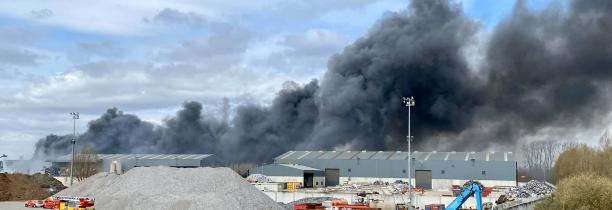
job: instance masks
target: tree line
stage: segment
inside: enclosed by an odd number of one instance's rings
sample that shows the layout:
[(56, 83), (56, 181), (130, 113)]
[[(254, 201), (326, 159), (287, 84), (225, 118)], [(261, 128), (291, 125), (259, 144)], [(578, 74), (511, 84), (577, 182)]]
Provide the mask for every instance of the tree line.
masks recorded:
[(535, 210), (570, 209), (610, 209), (612, 206), (612, 136), (607, 130), (600, 139), (598, 147), (590, 147), (584, 144), (575, 145), (560, 153), (556, 161), (552, 170), (552, 178), (557, 187), (557, 191), (548, 199), (536, 206)]

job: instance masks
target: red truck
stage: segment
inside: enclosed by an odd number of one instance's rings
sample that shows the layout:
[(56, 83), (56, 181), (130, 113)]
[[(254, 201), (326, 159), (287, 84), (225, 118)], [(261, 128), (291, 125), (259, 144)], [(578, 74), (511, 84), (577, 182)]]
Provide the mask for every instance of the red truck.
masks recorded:
[(55, 208), (58, 203), (59, 205), (59, 200), (56, 200), (52, 197), (48, 197), (45, 201), (44, 199), (43, 206), (41, 206), (45, 209), (51, 209)]

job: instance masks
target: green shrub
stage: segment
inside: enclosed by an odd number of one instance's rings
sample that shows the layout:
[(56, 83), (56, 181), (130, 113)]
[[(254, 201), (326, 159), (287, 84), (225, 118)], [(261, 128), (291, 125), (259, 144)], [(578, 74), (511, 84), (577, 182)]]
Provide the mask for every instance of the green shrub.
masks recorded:
[(543, 201), (536, 206), (535, 210), (570, 209), (592, 210), (599, 209), (609, 209), (612, 205), (612, 179), (602, 176), (596, 174), (591, 172), (587, 172), (565, 178), (559, 182), (557, 192), (554, 193), (552, 197)]

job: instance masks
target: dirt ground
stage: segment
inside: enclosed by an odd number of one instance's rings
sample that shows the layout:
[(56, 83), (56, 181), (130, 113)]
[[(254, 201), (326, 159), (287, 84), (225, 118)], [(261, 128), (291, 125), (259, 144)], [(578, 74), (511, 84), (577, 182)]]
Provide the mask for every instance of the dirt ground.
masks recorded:
[[(47, 198), (55, 192), (64, 188), (63, 186), (57, 186), (58, 181), (45, 175), (34, 175), (14, 174), (0, 173), (0, 201), (13, 201), (37, 199), (40, 200)], [(54, 189), (54, 191), (49, 191), (49, 189)], [(51, 187), (56, 186), (58, 187)]]
[(24, 205), (25, 201), (10, 201), (8, 202), (0, 202), (0, 209), (5, 210), (24, 210), (41, 209), (39, 208), (28, 208), (24, 207)]

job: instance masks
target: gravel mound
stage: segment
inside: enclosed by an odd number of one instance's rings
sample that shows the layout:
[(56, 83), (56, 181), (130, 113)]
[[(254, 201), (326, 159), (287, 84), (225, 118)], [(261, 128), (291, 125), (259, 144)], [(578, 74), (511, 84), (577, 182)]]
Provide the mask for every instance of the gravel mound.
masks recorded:
[(267, 196), (255, 188), (229, 168), (181, 168), (159, 167), (142, 167), (132, 169), (122, 175), (99, 173), (60, 192), (55, 195), (76, 196), (90, 196), (96, 199), (95, 208), (99, 210), (191, 210), (216, 209), (246, 209), (279, 210), (284, 209)]

